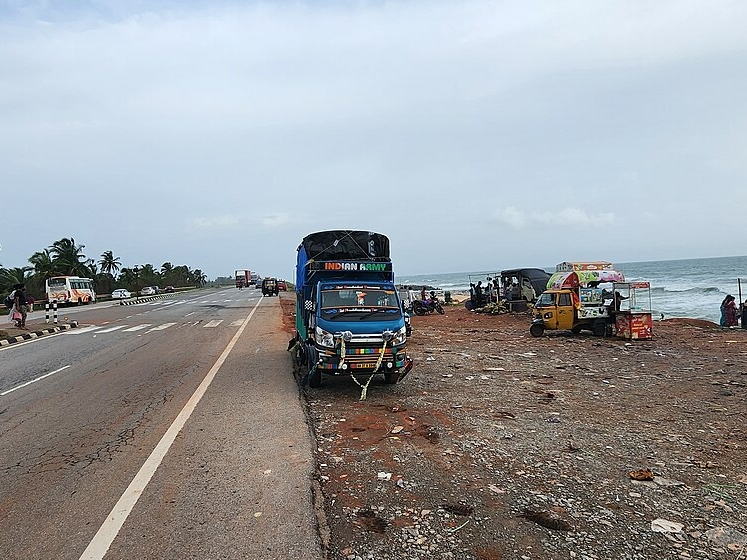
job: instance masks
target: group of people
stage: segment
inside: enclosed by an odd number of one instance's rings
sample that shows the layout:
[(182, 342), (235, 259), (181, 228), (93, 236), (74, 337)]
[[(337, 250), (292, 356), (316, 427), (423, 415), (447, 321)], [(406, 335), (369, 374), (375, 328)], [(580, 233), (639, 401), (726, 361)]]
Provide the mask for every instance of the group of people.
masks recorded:
[(510, 279), (506, 278), (504, 286), (501, 286), (498, 277), (490, 278), (489, 276), (485, 285), (480, 281), (475, 284), (470, 282), (470, 298), (474, 307), (481, 307), (487, 303), (496, 302), (500, 299), (504, 299), (508, 301), (515, 301), (524, 300), (528, 302), (534, 302), (538, 298), (535, 290), (528, 278), (521, 278), (521, 285), (516, 277)]
[(29, 330), (26, 326), (26, 321), (29, 308), (29, 297), (26, 296), (25, 288), (25, 284), (15, 284), (13, 292), (9, 295), (13, 302), (8, 315), (10, 320), (15, 323), (16, 327), (23, 330)]
[(741, 326), (743, 329), (747, 329), (747, 300), (738, 307), (737, 306), (734, 295), (729, 294), (723, 300), (720, 307), (721, 315), (720, 322), (720, 326), (725, 327), (729, 327), (738, 326), (741, 320)]

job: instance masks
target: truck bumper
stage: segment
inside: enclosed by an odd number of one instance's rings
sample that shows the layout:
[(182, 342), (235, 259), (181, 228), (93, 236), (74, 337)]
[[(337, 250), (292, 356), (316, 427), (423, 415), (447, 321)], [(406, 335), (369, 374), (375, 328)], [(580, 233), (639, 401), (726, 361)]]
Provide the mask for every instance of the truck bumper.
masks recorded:
[(347, 347), (345, 353), (345, 359), (341, 365), (340, 349), (321, 348), (317, 346), (318, 357), (318, 368), (327, 374), (338, 375), (362, 375), (374, 373), (404, 373), (407, 368), (408, 360), (404, 347), (386, 348), (380, 367), (376, 368), (382, 348), (368, 347)]

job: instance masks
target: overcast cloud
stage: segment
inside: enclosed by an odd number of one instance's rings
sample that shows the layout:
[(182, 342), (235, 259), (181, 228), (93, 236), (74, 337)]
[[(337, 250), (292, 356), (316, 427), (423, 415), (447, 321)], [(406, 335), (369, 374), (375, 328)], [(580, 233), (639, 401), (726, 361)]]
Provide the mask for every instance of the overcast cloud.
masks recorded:
[(744, 216), (747, 206), (745, 142), (747, 137), (747, 2), (722, 0), (623, 1), (283, 2), (0, 2), (0, 186), (7, 203), (0, 238), (2, 267), (25, 266), (30, 255), (63, 237), (73, 237), (94, 260), (109, 249), (127, 266), (169, 262), (202, 269), (210, 279), (242, 267), (281, 277), (292, 278), (297, 244), (308, 232), (341, 228), (381, 231), (390, 237), (396, 270), (402, 275), (551, 265), (564, 260), (608, 260), (619, 262), (747, 254)]

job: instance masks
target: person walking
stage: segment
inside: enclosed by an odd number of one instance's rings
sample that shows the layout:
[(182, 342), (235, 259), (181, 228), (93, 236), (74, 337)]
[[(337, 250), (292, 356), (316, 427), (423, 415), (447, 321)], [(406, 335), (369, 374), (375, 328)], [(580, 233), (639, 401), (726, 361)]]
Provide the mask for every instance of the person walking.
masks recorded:
[(738, 326), (737, 309), (734, 296), (729, 293), (722, 302), (720, 307), (721, 313), (720, 326), (725, 327)]
[(16, 327), (17, 327), (23, 330), (29, 330), (26, 326), (26, 321), (28, 309), (28, 302), (25, 293), (25, 284), (15, 284), (14, 303), (11, 313), (15, 313), (21, 317), (16, 320)]

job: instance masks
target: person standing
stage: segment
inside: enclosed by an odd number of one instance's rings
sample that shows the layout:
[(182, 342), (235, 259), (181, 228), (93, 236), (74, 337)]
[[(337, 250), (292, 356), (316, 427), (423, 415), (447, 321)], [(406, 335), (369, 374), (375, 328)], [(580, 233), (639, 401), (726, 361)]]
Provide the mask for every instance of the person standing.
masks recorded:
[(741, 328), (743, 329), (747, 329), (747, 300), (745, 300), (741, 307)]
[(20, 314), (20, 319), (17, 320), (16, 325), (19, 328), (23, 330), (29, 330), (26, 326), (26, 321), (28, 309), (28, 304), (25, 292), (25, 284), (15, 284), (14, 301), (14, 305), (13, 307), (16, 312)]
[(728, 294), (722, 302), (720, 307), (721, 315), (720, 326), (725, 327), (738, 326), (737, 309), (734, 296)]

